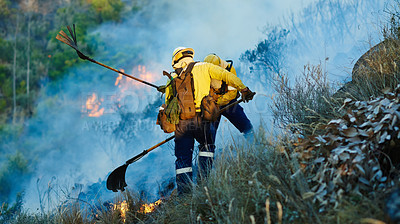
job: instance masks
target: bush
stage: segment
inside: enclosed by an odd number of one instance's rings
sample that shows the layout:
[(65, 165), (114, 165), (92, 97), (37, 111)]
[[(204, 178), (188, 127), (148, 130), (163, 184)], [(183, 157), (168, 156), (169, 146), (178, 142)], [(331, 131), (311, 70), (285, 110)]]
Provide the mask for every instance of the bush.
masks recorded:
[(335, 87), (327, 80), (327, 73), (323, 72), (321, 65), (316, 66), (306, 65), (302, 76), (296, 78), (294, 85), (292, 86), (287, 76), (282, 76), (275, 78), (274, 87), (277, 92), (273, 99), (272, 111), (275, 124), (276, 124), (282, 128), (287, 128), (293, 133), (304, 135), (309, 135), (318, 132), (320, 127), (328, 121), (340, 116), (339, 109), (341, 105), (341, 101), (332, 97), (335, 92)]
[(24, 157), (21, 152), (17, 152), (16, 154), (9, 157), (5, 165), (1, 168), (0, 173), (0, 201), (4, 202), (8, 202), (10, 194), (14, 191), (16, 193), (16, 186), (21, 186), (21, 184), (27, 176), (25, 175), (29, 175), (28, 162)]
[(276, 91), (276, 95), (273, 100), (272, 110), (275, 123), (282, 128), (287, 128), (293, 132), (305, 136), (321, 133), (321, 127), (331, 120), (342, 116), (344, 113), (339, 111), (345, 99), (350, 98), (357, 101), (365, 101), (383, 95), (384, 91), (393, 90), (400, 82), (400, 68), (397, 66), (400, 62), (400, 40), (394, 39), (387, 39), (372, 48), (359, 59), (355, 65), (352, 74), (352, 81), (346, 84), (337, 91), (336, 85), (329, 82), (327, 78), (327, 73), (322, 70), (321, 65), (314, 66), (310, 65), (305, 66), (304, 72), (300, 77), (296, 78), (295, 83), (291, 84), (287, 76), (279, 76), (273, 83)]
[(287, 37), (290, 31), (283, 29), (274, 28), (269, 31), (266, 39), (257, 44), (255, 50), (248, 50), (240, 56), (240, 60), (249, 62), (256, 67), (249, 68), (252, 70), (259, 70), (272, 72), (274, 74), (280, 73), (285, 64), (285, 58), (284, 56), (288, 46)]
[(400, 6), (400, 2), (399, 0), (395, 0), (392, 6), (393, 7), (386, 11), (389, 14), (390, 18), (388, 25), (385, 26), (383, 30), (383, 35), (385, 39), (400, 39), (400, 11), (399, 13)]
[(24, 194), (20, 193), (18, 194), (17, 194), (15, 203), (12, 205), (11, 206), (7, 203), (3, 202), (3, 203), (0, 208), (0, 222), (3, 223), (3, 222), (6, 223), (14, 219), (14, 218), (19, 216), (21, 212), (23, 202), (22, 201), (23, 195)]

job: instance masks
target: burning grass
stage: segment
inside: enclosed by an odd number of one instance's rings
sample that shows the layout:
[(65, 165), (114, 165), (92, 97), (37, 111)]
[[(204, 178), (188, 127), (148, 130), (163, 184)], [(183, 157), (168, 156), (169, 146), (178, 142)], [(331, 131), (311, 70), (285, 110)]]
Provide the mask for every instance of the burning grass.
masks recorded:
[(151, 214), (163, 201), (160, 199), (152, 203), (150, 203), (145, 200), (138, 194), (131, 192), (127, 191), (122, 194), (122, 197), (116, 199), (116, 201), (110, 205), (110, 209), (105, 210), (96, 216), (96, 223), (151, 223), (150, 218), (151, 220)]

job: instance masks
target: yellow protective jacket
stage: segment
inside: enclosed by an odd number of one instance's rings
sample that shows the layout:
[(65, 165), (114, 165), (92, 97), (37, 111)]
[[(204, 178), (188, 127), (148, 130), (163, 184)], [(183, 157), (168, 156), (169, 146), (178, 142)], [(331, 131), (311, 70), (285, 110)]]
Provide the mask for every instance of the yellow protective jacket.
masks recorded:
[[(218, 95), (217, 102), (218, 105), (222, 106), (226, 105), (231, 101), (237, 97), (238, 91), (233, 87), (229, 85), (228, 86), (228, 91), (225, 93), (221, 95)], [(213, 79), (211, 81), (211, 86), (214, 90), (218, 91), (221, 87), (222, 85), (222, 81)], [(219, 66), (226, 69), (229, 65), (226, 61), (221, 59), (221, 62)], [(234, 67), (231, 67), (231, 72), (237, 76), (236, 71)]]
[[(209, 63), (203, 62), (199, 62), (195, 64), (192, 71), (194, 86), (194, 97), (196, 112), (200, 112), (201, 111), (200, 107), (202, 98), (210, 93), (211, 79), (219, 80), (223, 81), (227, 83), (227, 85), (231, 86), (239, 90), (246, 88), (246, 87), (238, 77), (234, 74), (219, 66)], [(167, 105), (172, 98), (173, 91), (170, 84), (166, 89), (165, 96), (165, 101)], [(177, 76), (174, 72), (173, 77)]]

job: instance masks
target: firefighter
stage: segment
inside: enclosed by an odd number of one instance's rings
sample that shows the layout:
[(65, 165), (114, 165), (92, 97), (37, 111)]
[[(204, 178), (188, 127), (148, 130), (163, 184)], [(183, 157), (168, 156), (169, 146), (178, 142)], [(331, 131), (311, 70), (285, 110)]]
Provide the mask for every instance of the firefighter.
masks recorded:
[[(220, 67), (210, 63), (200, 62), (193, 62), (194, 51), (192, 48), (178, 47), (173, 51), (172, 60), (172, 66), (174, 70), (171, 83), (165, 90), (165, 111), (170, 122), (175, 124), (175, 153), (176, 159), (175, 163), (176, 171), (176, 180), (178, 195), (190, 192), (193, 174), (192, 165), (192, 156), (194, 149), (195, 140), (200, 144), (199, 153), (199, 173), (207, 173), (211, 167), (215, 148), (213, 135), (211, 130), (212, 126), (212, 122), (204, 119), (204, 111), (201, 110), (204, 99), (210, 94), (211, 79), (220, 80), (237, 89), (242, 93), (243, 99), (247, 102), (252, 99), (255, 93), (249, 90), (236, 75)], [(184, 85), (186, 77), (190, 77), (191, 85)], [(178, 117), (172, 114), (177, 112), (180, 113)], [(194, 111), (190, 110), (193, 104)]]
[[(243, 134), (247, 140), (252, 141), (254, 137), (253, 127), (250, 121), (244, 112), (243, 108), (238, 103), (236, 105), (228, 109), (220, 114), (225, 117)], [(212, 79), (211, 82), (211, 89), (215, 94), (217, 103), (221, 109), (227, 105), (235, 102), (239, 95), (237, 89), (231, 86), (226, 84), (226, 82), (220, 80)], [(213, 53), (208, 55), (204, 58), (204, 62), (212, 63), (221, 67), (237, 75), (232, 61), (229, 63)], [(213, 135), (214, 140), (219, 125), (221, 116), (214, 123), (213, 131), (214, 131)]]

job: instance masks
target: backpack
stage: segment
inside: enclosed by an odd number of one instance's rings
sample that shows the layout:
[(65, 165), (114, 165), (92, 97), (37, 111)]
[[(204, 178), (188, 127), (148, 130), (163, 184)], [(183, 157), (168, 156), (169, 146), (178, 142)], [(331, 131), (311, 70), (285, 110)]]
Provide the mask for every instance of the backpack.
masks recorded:
[(194, 102), (194, 89), (193, 76), (191, 72), (196, 62), (191, 62), (188, 66), (185, 71), (184, 71), (177, 77), (173, 79), (176, 91), (176, 96), (178, 100), (180, 108), (180, 113), (179, 117), (183, 120), (190, 119), (194, 117), (195, 117), (196, 110)]
[(176, 129), (176, 128), (175, 124), (169, 121), (166, 114), (165, 108), (166, 108), (165, 104), (164, 103), (159, 111), (157, 118), (157, 120), (156, 124), (159, 125), (160, 125), (161, 129), (166, 133), (171, 133), (175, 131)]
[[(172, 80), (172, 87), (174, 96), (168, 105), (165, 111), (167, 117), (167, 121), (174, 124), (178, 124), (179, 120), (177, 114), (179, 114), (179, 118), (183, 120), (194, 118), (196, 114), (196, 108), (194, 102), (194, 87), (192, 70), (194, 66), (197, 62), (191, 62), (188, 66), (184, 72)], [(214, 121), (219, 117), (219, 107), (216, 103), (214, 97), (210, 94), (202, 99), (200, 107), (201, 109), (201, 115), (205, 120)]]
[(191, 62), (188, 66), (185, 71), (184, 71), (179, 75), (172, 80), (171, 83), (173, 91), (173, 95), (171, 101), (167, 106), (165, 110), (166, 115), (169, 122), (174, 124), (178, 124), (179, 120), (180, 119), (184, 120), (189, 119), (195, 117), (196, 111), (194, 100), (194, 89), (193, 76), (191, 72), (196, 62)]
[(215, 94), (210, 89), (210, 94), (204, 97), (201, 102), (201, 110), (202, 118), (206, 120), (214, 122), (217, 121), (220, 115), (219, 110), (220, 110), (219, 107), (216, 102), (215, 98)]

